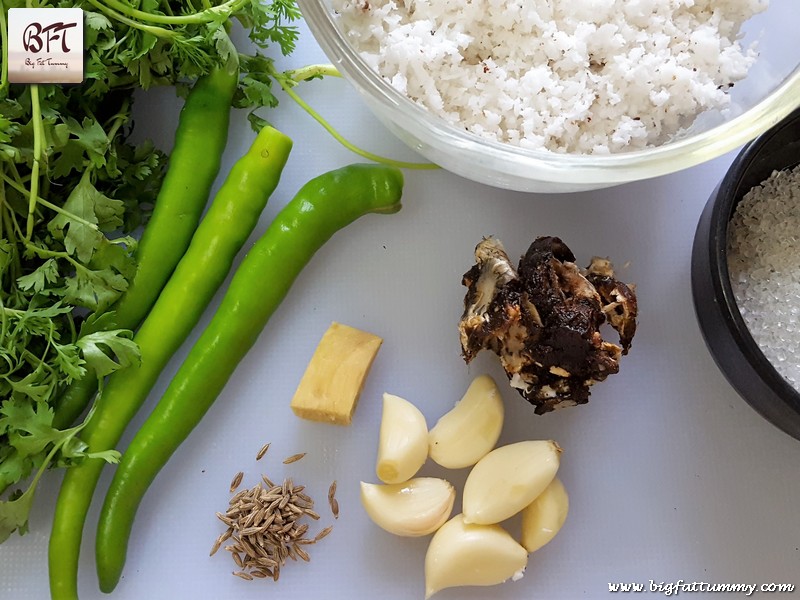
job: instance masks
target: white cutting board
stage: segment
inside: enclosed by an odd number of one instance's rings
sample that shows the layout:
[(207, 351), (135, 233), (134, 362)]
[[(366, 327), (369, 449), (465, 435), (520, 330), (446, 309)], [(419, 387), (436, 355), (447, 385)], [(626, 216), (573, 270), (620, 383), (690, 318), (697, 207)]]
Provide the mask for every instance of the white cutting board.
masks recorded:
[[(423, 561), (428, 539), (396, 538), (372, 525), (358, 502), (358, 481), (373, 481), (382, 391), (396, 393), (418, 404), (431, 425), (459, 399), (474, 375), (489, 372), (502, 384), (505, 378), (492, 356), (482, 355), (468, 368), (460, 357), (457, 330), (464, 294), (460, 276), (472, 265), (473, 246), (485, 235), (498, 235), (514, 258), (538, 235), (560, 235), (584, 264), (595, 254), (611, 257), (626, 280), (637, 284), (641, 314), (639, 331), (618, 375), (595, 387), (588, 405), (540, 416), (503, 384), (507, 415), (502, 442), (553, 437), (564, 449), (560, 476), (571, 496), (570, 515), (558, 538), (533, 556), (523, 580), (495, 587), (450, 589), (435, 596), (441, 599), (548, 599), (607, 598), (610, 582), (789, 583), (800, 585), (800, 444), (761, 419), (724, 380), (705, 347), (694, 316), (690, 286), (690, 253), (695, 226), (707, 198), (735, 155), (731, 154), (683, 173), (597, 192), (544, 196), (495, 190), (443, 172), (408, 172), (403, 211), (393, 216), (368, 216), (335, 236), (307, 267), (211, 411), (157, 479), (143, 503), (135, 525), (124, 577), (111, 597), (120, 600), (311, 598), (423, 599)], [(311, 564), (287, 564), (279, 582), (239, 580), (227, 552), (208, 557), (213, 540), (224, 530), (213, 514), (227, 508), (229, 481), (239, 469), (245, 472), (244, 485), (254, 485), (261, 473), (305, 484), (318, 502), (323, 524), (334, 523), (333, 534), (311, 549)], [(333, 320), (374, 332), (385, 340), (368, 379), (352, 426), (344, 428), (300, 421), (291, 412), (288, 404), (319, 338)], [(0, 598), (11, 600), (47, 599), (47, 541), (60, 475), (53, 473), (41, 482), (29, 533), (0, 545)], [(301, 184), (317, 174), (358, 160), (283, 96), (280, 108), (264, 115), (295, 140), (295, 149), (253, 240)], [(299, 92), (350, 139), (369, 150), (398, 158), (416, 158), (370, 116), (355, 92), (341, 79), (301, 84)], [(165, 144), (174, 128), (179, 101), (163, 90), (137, 103), (137, 128)], [(106, 469), (85, 533), (80, 575), (81, 599), (100, 599), (94, 571), (93, 539), (98, 509), (112, 469)], [(242, 113), (233, 122), (225, 167), (246, 150), (253, 137)], [(299, 49), (285, 68), (326, 60), (305, 28)], [(196, 333), (167, 369), (131, 432), (139, 425), (179, 365)], [(335, 523), (326, 509), (326, 493), (331, 480), (337, 479), (341, 516)], [(449, 472), (427, 465), (422, 473), (448, 476), (460, 490), (467, 472)], [(280, 460), (299, 451), (309, 455), (286, 468)], [(255, 453), (268, 441), (273, 444), (266, 458), (256, 464)], [(204, 327), (220, 299), (218, 294), (200, 325)]]

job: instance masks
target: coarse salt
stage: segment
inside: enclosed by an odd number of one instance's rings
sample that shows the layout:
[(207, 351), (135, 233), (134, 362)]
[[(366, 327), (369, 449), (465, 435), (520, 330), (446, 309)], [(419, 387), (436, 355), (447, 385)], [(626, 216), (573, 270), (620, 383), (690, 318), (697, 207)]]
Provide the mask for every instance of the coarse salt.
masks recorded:
[(731, 283), (739, 310), (752, 336), (766, 357), (776, 369), (795, 389), (800, 390), (800, 165), (790, 170), (776, 171), (765, 181), (751, 189), (740, 201), (728, 227), (728, 266)]

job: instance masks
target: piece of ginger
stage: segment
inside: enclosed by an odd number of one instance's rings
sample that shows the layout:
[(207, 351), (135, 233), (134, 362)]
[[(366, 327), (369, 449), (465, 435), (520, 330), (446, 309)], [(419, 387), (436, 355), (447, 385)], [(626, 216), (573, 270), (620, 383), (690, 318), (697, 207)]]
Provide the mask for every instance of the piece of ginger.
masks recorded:
[(345, 425), (350, 425), (365, 380), (374, 359), (383, 341), (380, 337), (334, 321), (321, 339), (308, 365), (291, 402), (291, 408), (298, 417), (314, 421)]

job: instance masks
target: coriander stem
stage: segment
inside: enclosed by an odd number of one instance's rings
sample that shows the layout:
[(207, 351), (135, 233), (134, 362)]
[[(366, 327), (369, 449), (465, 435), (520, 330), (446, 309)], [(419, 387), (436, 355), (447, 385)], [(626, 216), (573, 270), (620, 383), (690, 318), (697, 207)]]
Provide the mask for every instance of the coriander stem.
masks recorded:
[(25, 244), (26, 249), (29, 250), (43, 258), (63, 258), (72, 264), (77, 268), (81, 268), (85, 270), (85, 267), (73, 259), (66, 252), (58, 251), (53, 251), (42, 248), (30, 242)]
[(226, 16), (234, 12), (243, 6), (247, 0), (230, 0), (218, 6), (211, 6), (199, 12), (188, 14), (174, 16), (157, 14), (139, 10), (129, 6), (118, 0), (103, 0), (104, 4), (115, 9), (121, 13), (132, 18), (153, 23), (181, 25), (186, 24), (205, 23), (210, 22), (221, 16)]
[(86, 0), (92, 5), (105, 14), (131, 27), (150, 33), (156, 37), (172, 39), (180, 37), (180, 33), (160, 27), (151, 26), (137, 22), (118, 12), (113, 10), (98, 0)]
[(25, 245), (27, 249), (37, 254), (41, 257), (54, 258), (62, 258), (71, 264), (77, 271), (79, 270), (85, 273), (91, 273), (91, 270), (77, 261), (75, 259), (65, 252), (55, 251), (50, 251), (39, 247), (32, 243), (26, 243)]
[(290, 85), (285, 82), (283, 77), (278, 76), (276, 79), (286, 94), (294, 101), (308, 114), (315, 120), (336, 140), (343, 146), (356, 154), (374, 162), (407, 169), (424, 170), (437, 169), (441, 167), (432, 163), (420, 163), (400, 161), (380, 156), (360, 148), (347, 140), (332, 126), (293, 91)]
[(6, 9), (4, 0), (0, 0), (0, 45), (2, 48), (2, 56), (0, 56), (0, 95), (2, 95), (2, 91), (8, 86), (8, 55), (7, 32), (6, 17), (5, 19)]
[[(6, 189), (5, 185), (0, 185), (0, 237), (4, 236), (4, 230), (8, 230), (8, 224), (6, 218), (6, 212), (7, 208), (10, 209), (7, 205), (6, 193)], [(0, 175), (4, 180), (7, 176), (3, 170), (0, 170)], [(9, 240), (13, 239), (13, 235), (7, 239), (9, 239)], [(12, 232), (8, 231), (9, 236)]]
[(331, 64), (313, 64), (297, 69), (287, 71), (285, 74), (289, 76), (294, 82), (300, 82), (317, 77), (327, 76), (334, 77), (341, 77), (341, 75), (337, 69)]
[(82, 110), (84, 111), (85, 115), (93, 121), (98, 121), (88, 104), (85, 96), (82, 95), (78, 97), (78, 102)]
[[(40, 197), (37, 197), (34, 202), (52, 210), (57, 213), (65, 216), (72, 220), (95, 230), (98, 230), (97, 225), (90, 222), (69, 212), (58, 206)], [(32, 194), (21, 185), (16, 182), (7, 175), (1, 172), (0, 173), (0, 178), (4, 181), (11, 187), (27, 197), (29, 197), (29, 203)]]
[(25, 183), (30, 180), (30, 175), (29, 173), (24, 176), (20, 175), (16, 165), (14, 162), (8, 162), (7, 165), (11, 171), (13, 176), (14, 176), (15, 180), (21, 183)]
[(71, 335), (70, 339), (70, 343), (74, 343), (78, 337), (78, 333), (75, 326), (74, 318), (72, 312), (70, 312), (65, 315), (67, 319), (69, 326)]
[(126, 98), (123, 102), (118, 112), (112, 118), (114, 121), (107, 134), (109, 141), (111, 141), (115, 137), (118, 130), (129, 118), (130, 99)]
[(40, 163), (42, 152), (41, 109), (39, 99), (39, 91), (38, 84), (31, 84), (30, 89), (32, 112), (33, 146), (33, 160), (31, 172), (30, 190), (26, 230), (25, 240), (30, 241), (33, 235), (34, 221), (34, 217), (38, 196)]
[(52, 210), (57, 213), (62, 215), (68, 218), (72, 221), (74, 221), (92, 229), (98, 230), (97, 225), (77, 216), (50, 202), (41, 198), (38, 198), (38, 203), (42, 204), (43, 206)]
[[(42, 257), (51, 258), (62, 258), (74, 266), (76, 270), (80, 270), (86, 273), (90, 272), (90, 269), (80, 263), (73, 258), (65, 251), (53, 251), (42, 248), (30, 241), (23, 239), (23, 244), (26, 249)], [(22, 233), (18, 225), (15, 220), (13, 224), (19, 238), (22, 238)]]
[[(7, 339), (9, 325), (5, 310), (16, 310), (14, 309), (6, 309), (1, 299), (0, 301), (0, 306), (3, 310), (0, 314), (0, 340), (3, 340), (4, 347), (7, 343)], [(14, 369), (10, 357), (7, 356), (2, 359), (9, 367), (9, 372)], [(3, 490), (0, 484), (0, 495)]]
[(44, 369), (52, 373), (53, 371), (53, 367), (49, 366), (45, 361), (46, 356), (50, 349), (51, 340), (49, 337), (45, 351), (42, 357), (37, 356), (25, 348), (22, 352), (21, 357), (28, 358), (27, 363), (36, 370), (40, 368)]
[[(0, 235), (5, 234), (7, 240), (15, 240), (15, 235), (14, 226), (16, 223), (16, 218), (12, 208), (7, 204), (5, 194), (5, 185), (0, 188), (0, 224), (3, 226), (0, 229)], [(19, 252), (15, 243), (12, 254), (13, 260), (4, 274), (12, 281), (16, 281), (22, 270)], [(7, 289), (14, 289), (13, 285)]]

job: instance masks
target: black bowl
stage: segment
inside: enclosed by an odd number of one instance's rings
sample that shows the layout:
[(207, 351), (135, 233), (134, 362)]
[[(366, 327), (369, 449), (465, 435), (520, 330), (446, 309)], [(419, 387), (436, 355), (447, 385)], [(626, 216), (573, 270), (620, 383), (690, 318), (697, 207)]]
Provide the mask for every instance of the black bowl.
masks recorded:
[(800, 165), (800, 107), (782, 121), (743, 148), (720, 183), (712, 194), (701, 216), (695, 236), (692, 257), (692, 287), (696, 315), (707, 345), (719, 368), (744, 400), (766, 419), (793, 437), (800, 440), (800, 394), (779, 374), (754, 341), (738, 309), (730, 282), (727, 261), (727, 235), (728, 225), (739, 201), (753, 187), (767, 179), (775, 171)]

